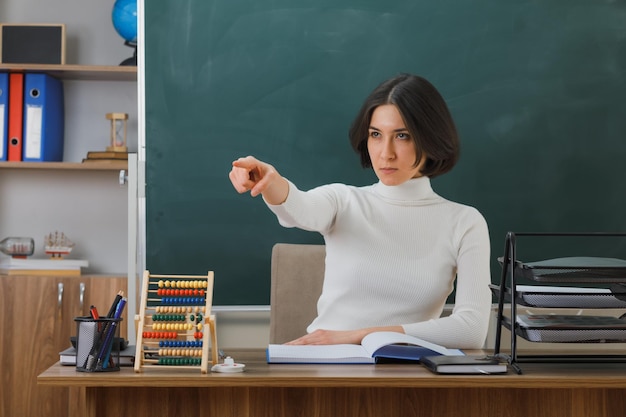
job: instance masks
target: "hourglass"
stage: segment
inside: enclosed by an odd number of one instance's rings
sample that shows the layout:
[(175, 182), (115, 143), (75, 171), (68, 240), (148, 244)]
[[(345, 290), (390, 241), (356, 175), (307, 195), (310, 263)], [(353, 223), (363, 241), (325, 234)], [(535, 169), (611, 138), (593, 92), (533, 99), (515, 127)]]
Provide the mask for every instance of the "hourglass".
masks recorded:
[(128, 114), (124, 113), (107, 113), (106, 118), (111, 121), (111, 128), (110, 145), (107, 149), (107, 151), (118, 152), (127, 152), (127, 124)]

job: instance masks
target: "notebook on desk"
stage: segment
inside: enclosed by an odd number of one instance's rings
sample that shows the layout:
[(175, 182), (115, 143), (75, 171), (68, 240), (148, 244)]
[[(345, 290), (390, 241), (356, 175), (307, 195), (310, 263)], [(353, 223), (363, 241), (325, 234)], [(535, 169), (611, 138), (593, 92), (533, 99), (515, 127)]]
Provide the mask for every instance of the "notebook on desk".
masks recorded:
[[(127, 345), (125, 349), (119, 351), (119, 358), (120, 366), (133, 366), (135, 358), (135, 345)], [(59, 360), (61, 365), (69, 365), (76, 366), (76, 361), (77, 351), (75, 347), (71, 346), (66, 349), (58, 353), (60, 356)]]
[(507, 372), (507, 363), (498, 358), (482, 355), (469, 355), (467, 356), (426, 356), (421, 358), (421, 362), (426, 368), (435, 373), (442, 374), (482, 374), (486, 375)]

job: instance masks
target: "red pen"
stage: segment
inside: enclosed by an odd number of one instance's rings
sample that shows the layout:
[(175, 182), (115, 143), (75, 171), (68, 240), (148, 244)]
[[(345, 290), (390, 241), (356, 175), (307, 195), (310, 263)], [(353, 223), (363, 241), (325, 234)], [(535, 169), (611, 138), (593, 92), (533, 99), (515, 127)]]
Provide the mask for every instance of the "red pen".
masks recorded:
[[(91, 304), (90, 309), (90, 314), (93, 320), (99, 320), (99, 315), (97, 310), (95, 306)], [(97, 323), (98, 327), (99, 332), (101, 329), (101, 323), (99, 322)]]
[[(90, 313), (91, 317), (95, 320), (99, 320), (99, 315), (97, 309), (94, 305), (90, 305)], [(102, 323), (98, 321), (97, 323), (98, 331), (101, 332), (102, 328)], [(110, 358), (111, 366), (114, 367), (115, 365), (113, 358)]]

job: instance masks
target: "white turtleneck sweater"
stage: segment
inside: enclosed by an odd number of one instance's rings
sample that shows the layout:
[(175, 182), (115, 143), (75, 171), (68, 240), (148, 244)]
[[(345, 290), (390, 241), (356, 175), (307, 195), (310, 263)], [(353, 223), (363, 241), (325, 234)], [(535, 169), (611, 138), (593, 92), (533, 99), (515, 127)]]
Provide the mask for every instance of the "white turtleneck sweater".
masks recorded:
[[(490, 281), (490, 245), (487, 225), (482, 215), (474, 208), (446, 200), (433, 192), (429, 177), (420, 177), (396, 186), (387, 186), (381, 183), (363, 187), (329, 184), (304, 192), (291, 183), (287, 200), (281, 205), (267, 205), (277, 216), (281, 225), (319, 232), (324, 236), (326, 247), (325, 276), (322, 293), (318, 301), (318, 315), (306, 330), (311, 332), (317, 329), (350, 330), (378, 326), (401, 325), (406, 333), (450, 348), (482, 348), (487, 333), (491, 300), (488, 285)], [(455, 277), (457, 281), (454, 309), (450, 316), (440, 318), (447, 298), (453, 289)]]

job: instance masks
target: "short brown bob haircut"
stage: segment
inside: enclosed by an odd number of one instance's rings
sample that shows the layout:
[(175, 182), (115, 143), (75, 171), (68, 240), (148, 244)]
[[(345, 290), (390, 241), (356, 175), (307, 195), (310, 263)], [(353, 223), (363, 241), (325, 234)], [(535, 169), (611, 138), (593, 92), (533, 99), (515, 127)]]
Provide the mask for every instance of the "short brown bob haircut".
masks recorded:
[(364, 102), (349, 130), (349, 136), (352, 147), (361, 156), (361, 163), (364, 168), (371, 168), (372, 164), (367, 147), (371, 118), (374, 110), (379, 106), (389, 104), (396, 105), (414, 142), (417, 156), (415, 166), (421, 161), (423, 152), (426, 156), (426, 161), (421, 171), (422, 175), (432, 178), (450, 171), (458, 160), (460, 151), (458, 134), (450, 112), (442, 96), (430, 82), (419, 76), (408, 74), (401, 74), (384, 82), (374, 89)]

